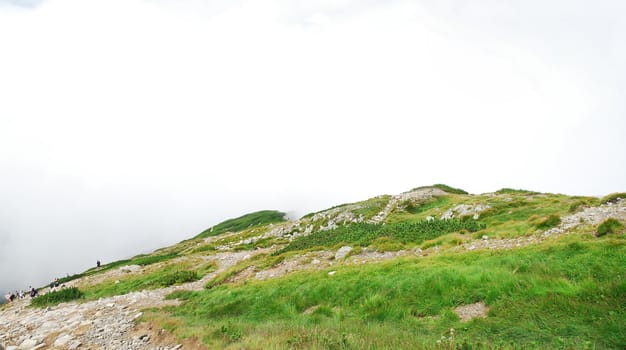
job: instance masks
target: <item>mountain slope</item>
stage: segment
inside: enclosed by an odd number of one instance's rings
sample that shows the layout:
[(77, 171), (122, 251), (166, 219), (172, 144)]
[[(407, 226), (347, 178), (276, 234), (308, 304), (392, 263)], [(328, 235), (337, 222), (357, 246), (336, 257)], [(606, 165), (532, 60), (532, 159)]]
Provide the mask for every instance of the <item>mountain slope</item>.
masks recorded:
[[(507, 189), (476, 195), (444, 185), (417, 188), (395, 196), (384, 195), (355, 203), (345, 204), (305, 216), (297, 220), (284, 221), (282, 213), (273, 211), (257, 212), (226, 221), (193, 238), (133, 259), (111, 263), (64, 280), (66, 287), (77, 287), (84, 295), (83, 300), (51, 306), (51, 310), (25, 307), (27, 300), (1, 307), (0, 318), (9, 320), (0, 326), (0, 342), (17, 346), (28, 340), (54, 348), (67, 348), (73, 345), (136, 349), (173, 348), (180, 342), (186, 348), (339, 348), (406, 348), (618, 348), (626, 343), (626, 243), (623, 225), (626, 221), (626, 195), (617, 193), (601, 199)], [(60, 326), (72, 319), (82, 332)], [(27, 318), (30, 328), (14, 320)], [(607, 233), (597, 237), (598, 227), (611, 220), (599, 231)], [(28, 329), (44, 329), (30, 336)]]

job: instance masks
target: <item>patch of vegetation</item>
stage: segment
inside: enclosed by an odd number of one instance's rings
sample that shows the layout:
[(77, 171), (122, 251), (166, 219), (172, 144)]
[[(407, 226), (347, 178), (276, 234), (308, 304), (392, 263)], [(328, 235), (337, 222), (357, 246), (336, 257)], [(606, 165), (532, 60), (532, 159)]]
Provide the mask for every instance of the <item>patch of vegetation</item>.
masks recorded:
[(541, 230), (546, 230), (555, 227), (561, 223), (561, 218), (557, 215), (551, 215), (546, 218), (537, 224), (536, 227), (537, 228)]
[(354, 214), (359, 215), (363, 215), (364, 219), (366, 220), (372, 217), (381, 211), (382, 211), (389, 201), (392, 196), (381, 196), (372, 198), (366, 201), (359, 203), (361, 204), (361, 208), (354, 210)]
[(601, 204), (616, 203), (619, 199), (626, 200), (626, 193), (612, 193), (602, 198), (600, 201)]
[(570, 213), (574, 213), (579, 210), (579, 208), (588, 206), (592, 206), (596, 204), (598, 202), (597, 199), (591, 198), (582, 198), (584, 199), (579, 199), (572, 203), (569, 208), (568, 211)]
[(64, 288), (57, 291), (53, 291), (43, 295), (33, 298), (31, 302), (31, 306), (41, 307), (45, 307), (50, 306), (83, 298), (84, 294), (78, 288), (74, 287)]
[(75, 274), (61, 278), (59, 278), (59, 283), (63, 284), (73, 280), (103, 272), (128, 265), (136, 265), (145, 266), (169, 260), (179, 256), (178, 253), (165, 253), (167, 254), (147, 255), (138, 255), (130, 259), (119, 260), (103, 265), (99, 268), (92, 268), (82, 273)]
[(470, 194), (466, 191), (458, 188), (456, 188), (443, 184), (433, 184), (435, 185), (431, 186), (439, 189), (448, 193), (455, 194), (459, 194), (466, 195)]
[(220, 223), (204, 231), (194, 238), (203, 238), (217, 235), (228, 232), (238, 232), (248, 228), (286, 221), (285, 216), (287, 214), (273, 210), (265, 210), (244, 215), (237, 218), (230, 219)]
[(201, 278), (200, 274), (195, 270), (185, 270), (175, 264), (173, 264), (149, 273), (131, 276), (114, 281), (109, 281), (104, 283), (89, 287), (85, 289), (85, 296), (90, 299), (125, 294), (134, 291), (167, 287), (173, 285), (186, 283), (195, 281)]
[(440, 197), (434, 197), (419, 203), (415, 203), (408, 201), (401, 204), (405, 207), (405, 211), (411, 214), (419, 214), (434, 208), (441, 207), (449, 202), (449, 198), (444, 196)]
[(475, 232), (485, 228), (485, 226), (474, 221), (465, 221), (454, 219), (450, 220), (440, 220), (409, 222), (402, 222), (385, 225), (381, 225), (366, 223), (361, 223), (339, 227), (335, 229), (315, 232), (307, 236), (299, 237), (294, 240), (284, 248), (275, 253), (275, 255), (290, 251), (303, 250), (318, 247), (330, 248), (341, 243), (358, 245), (359, 246), (367, 246), (373, 243), (377, 238), (384, 237), (404, 244), (409, 243), (420, 243), (426, 240), (435, 238), (442, 235), (462, 230), (466, 230), (470, 232)]
[[(185, 302), (181, 306), (162, 309), (159, 313), (177, 321), (169, 323), (169, 329), (179, 336), (198, 336), (210, 348), (302, 348), (407, 349), (436, 348), (445, 334), (450, 349), (473, 348), (528, 348), (615, 349), (626, 344), (624, 297), (626, 290), (626, 245), (614, 239), (587, 241), (579, 239), (575, 241), (510, 250), (476, 252), (404, 259), (366, 265), (334, 267), (337, 273), (330, 277), (326, 271), (295, 273), (278, 279), (234, 285), (225, 285), (199, 292), (186, 292), (179, 295)], [(459, 305), (475, 303), (480, 300), (491, 307), (487, 317), (462, 323), (452, 310)], [(454, 337), (450, 337), (450, 327), (455, 329)]]
[(608, 219), (604, 221), (598, 226), (596, 235), (599, 237), (608, 234), (615, 234), (619, 233), (624, 230), (624, 226), (621, 222), (614, 218), (608, 218)]
[(343, 204), (337, 205), (327, 209), (321, 210), (323, 211), (313, 212), (309, 213), (305, 215), (300, 219), (303, 219), (310, 218), (317, 214), (335, 209), (343, 207), (345, 207), (352, 204), (353, 203), (345, 203)]
[(496, 191), (495, 193), (498, 194), (516, 194), (531, 195), (535, 195), (540, 193), (532, 191), (520, 189), (504, 188), (503, 188), (501, 189)]

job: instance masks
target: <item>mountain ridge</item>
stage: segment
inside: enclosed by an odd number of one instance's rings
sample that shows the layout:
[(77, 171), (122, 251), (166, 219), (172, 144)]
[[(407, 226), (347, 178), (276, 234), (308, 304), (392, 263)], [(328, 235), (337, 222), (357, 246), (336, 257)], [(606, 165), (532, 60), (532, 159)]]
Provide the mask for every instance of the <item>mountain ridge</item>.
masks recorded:
[[(41, 326), (48, 322), (53, 332), (28, 337), (22, 328), (0, 325), (1, 343), (17, 346), (30, 340), (34, 347), (61, 349), (87, 347), (142, 349), (201, 348), (347, 348), (380, 347), (409, 348), (422, 347), (455, 348), (463, 344), (478, 349), (477, 336), (487, 348), (498, 348), (513, 341), (530, 348), (592, 344), (598, 348), (610, 348), (626, 339), (624, 332), (614, 328), (625, 323), (626, 316), (615, 303), (623, 299), (625, 263), (618, 258), (624, 251), (625, 193), (617, 193), (597, 198), (508, 189), (475, 195), (446, 185), (418, 187), (394, 196), (384, 195), (315, 212), (294, 220), (284, 220), (284, 214), (277, 211), (260, 211), (224, 221), (187, 240), (126, 260), (110, 263), (63, 280), (64, 287), (81, 290), (82, 299), (60, 303), (40, 297), (47, 309), (27, 308), (28, 299), (1, 307), (0, 316), (20, 315)], [(570, 320), (578, 331), (567, 331), (553, 326), (551, 331), (536, 330), (538, 316), (544, 324), (559, 324), (542, 310), (522, 319), (525, 327), (514, 333), (493, 323), (508, 324), (505, 299), (512, 298), (513, 312), (523, 305), (533, 310), (525, 298), (536, 293), (534, 285), (571, 300), (559, 318)], [(574, 311), (580, 304), (608, 315), (605, 325), (595, 324), (597, 335), (587, 329)], [(576, 270), (578, 274), (561, 283), (554, 266), (535, 267), (536, 259), (550, 261), (556, 253), (566, 263), (563, 271)], [(86, 329), (82, 334), (62, 326), (50, 313), (56, 312), (67, 321), (69, 309), (82, 316), (76, 325)], [(428, 287), (442, 282), (427, 282), (412, 266), (422, 266), (425, 275), (446, 276), (445, 288), (436, 296)], [(587, 301), (591, 280), (606, 298), (601, 308)], [(367, 323), (374, 322), (383, 328), (398, 326), (392, 337), (374, 336)], [(407, 302), (405, 284), (430, 297)], [(478, 293), (469, 275), (487, 279), (488, 289)], [(423, 333), (424, 340), (412, 340), (408, 335), (415, 331), (398, 324), (412, 324)], [(506, 265), (509, 260), (516, 263), (509, 269), (483, 265), (490, 260)], [(597, 278), (585, 265), (592, 266), (603, 276), (612, 273), (618, 280)], [(536, 297), (550, 307), (555, 301), (540, 293)], [(491, 337), (486, 330), (495, 327), (505, 336)], [(165, 329), (166, 333), (145, 330), (147, 324)], [(596, 266), (602, 255), (607, 253), (606, 266)], [(616, 223), (604, 232), (600, 227), (613, 219)], [(317, 326), (329, 333), (324, 338), (316, 335)], [(273, 334), (269, 341), (259, 338), (259, 332)], [(343, 292), (328, 295), (319, 287)], [(382, 286), (373, 290), (359, 280)], [(347, 324), (348, 335), (342, 335), (340, 324)], [(520, 295), (506, 283), (519, 284)], [(132, 337), (139, 328), (147, 337)], [(503, 282), (491, 279), (491, 274), (500, 275)], [(360, 271), (370, 271), (353, 281)], [(484, 271), (470, 268), (477, 263)], [(198, 313), (208, 316), (195, 320)], [(273, 305), (277, 297), (283, 303)], [(298, 292), (298, 285), (308, 287)]]

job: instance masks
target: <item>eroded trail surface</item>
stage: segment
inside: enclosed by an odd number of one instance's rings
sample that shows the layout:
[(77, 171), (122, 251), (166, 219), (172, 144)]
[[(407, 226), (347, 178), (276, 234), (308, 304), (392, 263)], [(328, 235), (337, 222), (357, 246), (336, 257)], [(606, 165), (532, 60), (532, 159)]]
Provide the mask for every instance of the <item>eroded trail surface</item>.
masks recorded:
[(168, 336), (160, 329), (153, 328), (149, 325), (136, 326), (136, 322), (142, 315), (141, 310), (152, 307), (159, 307), (177, 304), (176, 300), (165, 300), (165, 296), (177, 289), (198, 290), (218, 273), (244, 259), (248, 258), (261, 251), (249, 252), (218, 253), (213, 258), (219, 265), (219, 269), (196, 282), (155, 290), (136, 292), (81, 303), (73, 302), (42, 309), (29, 307), (30, 298), (15, 301), (0, 310), (0, 343), (8, 350), (57, 349), (76, 349), (167, 350), (183, 348), (187, 349), (202, 348), (191, 341), (187, 343), (177, 343), (175, 338)]

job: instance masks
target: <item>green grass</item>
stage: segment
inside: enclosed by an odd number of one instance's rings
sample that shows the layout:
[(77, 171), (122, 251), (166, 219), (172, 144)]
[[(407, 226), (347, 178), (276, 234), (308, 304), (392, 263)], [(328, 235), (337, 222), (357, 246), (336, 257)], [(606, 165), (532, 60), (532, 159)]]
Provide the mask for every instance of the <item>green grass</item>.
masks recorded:
[[(611, 239), (589, 240), (579, 239), (557, 244), (506, 251), (490, 251), (422, 258), (410, 258), (369, 265), (336, 267), (337, 273), (331, 277), (324, 271), (292, 274), (276, 280), (252, 282), (235, 286), (223, 285), (206, 291), (178, 293), (178, 297), (186, 301), (182, 306), (155, 312), (151, 317), (167, 319), (165, 328), (182, 337), (197, 336), (211, 348), (316, 349), (403, 349), (436, 348), (442, 335), (447, 337), (444, 345), (466, 345), (472, 348), (513, 348), (614, 349), (626, 345), (626, 259), (626, 246), (623, 240)], [(483, 301), (490, 307), (489, 317), (462, 324), (452, 310), (455, 306)], [(455, 338), (450, 338), (449, 328), (455, 328)]]
[(284, 213), (272, 210), (265, 210), (244, 215), (237, 218), (230, 219), (220, 223), (204, 231), (194, 238), (202, 238), (217, 235), (228, 232), (238, 232), (248, 228), (286, 221)]
[(599, 237), (608, 234), (614, 234), (622, 232), (624, 230), (624, 226), (621, 222), (614, 218), (609, 218), (603, 222), (598, 226), (596, 235)]
[(331, 248), (338, 244), (351, 244), (361, 246), (367, 246), (373, 243), (378, 238), (385, 237), (389, 239), (403, 244), (410, 243), (418, 244), (424, 241), (453, 232), (464, 230), (471, 232), (475, 232), (485, 227), (472, 220), (463, 221), (454, 219), (452, 220), (439, 220), (412, 222), (403, 222), (384, 225), (361, 223), (339, 227), (335, 229), (315, 232), (307, 236), (299, 237), (294, 240), (285, 247), (274, 254), (277, 255), (289, 251), (304, 250), (317, 247)]
[(172, 264), (148, 273), (122, 277), (117, 280), (111, 280), (92, 286), (85, 288), (85, 297), (89, 299), (94, 299), (116, 295), (126, 294), (133, 291), (161, 288), (173, 285), (196, 281), (202, 277), (202, 273), (206, 273), (215, 269), (215, 265), (202, 265), (198, 270), (192, 270), (186, 265)]
[(33, 298), (30, 305), (37, 307), (44, 307), (56, 305), (65, 302), (67, 302), (83, 298), (85, 294), (75, 287), (71, 287), (69, 288), (65, 288), (57, 291), (53, 291), (43, 295)]
[(167, 253), (163, 254), (139, 255), (129, 259), (119, 260), (103, 265), (99, 268), (94, 267), (82, 273), (75, 274), (61, 278), (59, 278), (59, 283), (61, 284), (84, 277), (89, 276), (107, 271), (127, 265), (138, 265), (145, 266), (172, 259), (178, 256), (178, 253)]

